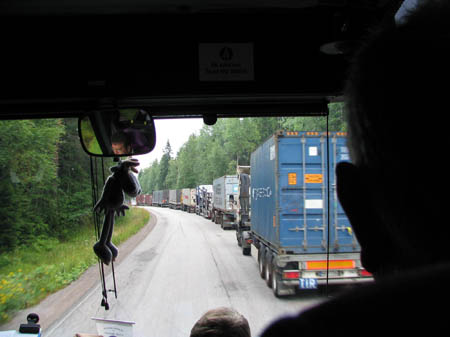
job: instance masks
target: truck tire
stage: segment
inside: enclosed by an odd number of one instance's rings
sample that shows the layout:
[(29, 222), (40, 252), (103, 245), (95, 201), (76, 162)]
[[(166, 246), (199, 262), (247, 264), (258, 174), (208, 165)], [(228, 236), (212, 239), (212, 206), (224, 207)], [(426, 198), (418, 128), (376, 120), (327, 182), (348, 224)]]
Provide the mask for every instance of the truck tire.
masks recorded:
[(242, 251), (243, 255), (248, 256), (252, 255), (251, 254), (251, 247), (245, 247), (247, 248), (243, 248)]
[(273, 261), (272, 266), (272, 290), (274, 294), (274, 296), (278, 298), (281, 297), (280, 290), (280, 282), (281, 280), (279, 275), (276, 271), (276, 267)]
[(272, 279), (273, 275), (272, 268), (273, 270), (272, 263), (272, 256), (269, 254), (268, 254), (265, 259), (266, 263), (265, 264), (265, 278), (267, 286), (270, 288), (272, 287)]
[(258, 261), (259, 271), (261, 278), (265, 279), (265, 272), (266, 274), (265, 267), (266, 267), (265, 260), (265, 250), (262, 245), (258, 251)]

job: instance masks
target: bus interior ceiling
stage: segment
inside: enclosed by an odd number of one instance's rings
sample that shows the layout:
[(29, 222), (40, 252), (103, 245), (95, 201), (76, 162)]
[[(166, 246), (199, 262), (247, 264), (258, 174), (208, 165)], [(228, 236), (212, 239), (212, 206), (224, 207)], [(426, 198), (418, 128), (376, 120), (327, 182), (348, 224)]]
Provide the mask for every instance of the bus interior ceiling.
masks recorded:
[(103, 1), (69, 1), (64, 4), (48, 0), (35, 5), (25, 1), (17, 1), (0, 6), (2, 10), (0, 25), (3, 31), (15, 32), (4, 36), (3, 49), (9, 51), (0, 55), (0, 65), (2, 69), (2, 89), (0, 93), (0, 118), (19, 118), (75, 116), (82, 112), (105, 108), (128, 107), (145, 107), (155, 118), (200, 117), (206, 114), (214, 114), (218, 117), (238, 116), (291, 115), (326, 115), (326, 103), (341, 95), (347, 67), (352, 52), (372, 24), (392, 18), (402, 1), (286, 1), (281, 4), (277, 1), (256, 4), (249, 2), (184, 2), (132, 1), (123, 3)]

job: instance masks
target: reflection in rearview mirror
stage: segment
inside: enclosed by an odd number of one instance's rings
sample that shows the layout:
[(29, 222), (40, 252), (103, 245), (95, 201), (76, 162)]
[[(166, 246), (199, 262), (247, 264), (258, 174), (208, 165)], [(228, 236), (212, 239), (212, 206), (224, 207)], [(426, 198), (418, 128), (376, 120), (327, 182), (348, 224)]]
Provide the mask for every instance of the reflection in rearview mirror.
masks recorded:
[(93, 129), (90, 121), (88, 117), (84, 117), (79, 120), (79, 129), (81, 137), (81, 142), (86, 152), (92, 155), (102, 155), (103, 153), (98, 142)]
[(139, 155), (147, 153), (153, 150), (156, 142), (156, 136), (153, 118), (145, 111), (141, 109), (122, 109), (117, 111), (96, 111), (79, 119), (79, 133), (82, 146), (87, 153), (94, 156), (104, 156), (106, 157)]

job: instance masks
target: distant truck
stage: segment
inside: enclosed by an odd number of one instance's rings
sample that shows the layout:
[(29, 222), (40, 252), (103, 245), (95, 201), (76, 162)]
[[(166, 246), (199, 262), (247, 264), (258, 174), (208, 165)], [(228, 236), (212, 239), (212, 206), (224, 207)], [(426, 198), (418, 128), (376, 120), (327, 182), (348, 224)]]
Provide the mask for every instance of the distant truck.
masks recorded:
[(169, 190), (169, 207), (172, 209), (181, 209), (182, 197), (182, 190), (180, 189), (172, 189), (174, 190)]
[(310, 132), (280, 132), (271, 137), (251, 154), (251, 227), (248, 233), (258, 251), (258, 262), (260, 275), (277, 296), (293, 294), (296, 288), (307, 289), (316, 287), (327, 282), (332, 283), (347, 283), (370, 280), (371, 276), (362, 266), (360, 260), (360, 247), (353, 233), (348, 220), (338, 201), (336, 194), (336, 180), (334, 168), (337, 162), (349, 160), (349, 156), (345, 141), (344, 133), (334, 132), (327, 137), (326, 133)]
[(152, 198), (152, 205), (155, 206), (164, 207), (168, 207), (169, 205), (169, 190), (156, 190), (158, 191), (153, 191)]
[(195, 213), (196, 207), (196, 189), (184, 188), (186, 189), (182, 189), (182, 197), (181, 195), (182, 200), (181, 209), (184, 211), (191, 213)]
[(136, 205), (139, 206), (152, 206), (152, 194), (141, 194), (137, 196), (136, 197)]
[(213, 180), (213, 188), (214, 198), (213, 204), (212, 219), (216, 224), (220, 224), (222, 229), (232, 228), (234, 227), (235, 213), (238, 195), (238, 179), (236, 175), (226, 175)]
[(196, 189), (196, 214), (204, 217), (211, 220), (213, 208), (213, 185), (199, 185)]

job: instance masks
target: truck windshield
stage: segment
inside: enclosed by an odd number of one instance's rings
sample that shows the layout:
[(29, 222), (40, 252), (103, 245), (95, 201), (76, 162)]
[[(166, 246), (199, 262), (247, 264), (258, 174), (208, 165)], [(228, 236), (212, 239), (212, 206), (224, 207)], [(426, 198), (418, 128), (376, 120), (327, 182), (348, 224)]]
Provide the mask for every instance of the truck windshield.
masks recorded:
[[(206, 126), (200, 121), (182, 121), (182, 129), (177, 131), (176, 121), (156, 121), (157, 145), (153, 153), (134, 157), (140, 161), (138, 177), (143, 192), (136, 198), (125, 197), (129, 209), (124, 216), (116, 217), (112, 241), (120, 251), (112, 265), (101, 265), (92, 249), (100, 234), (104, 217), (93, 215), (94, 198), (99, 198), (104, 180), (112, 173), (108, 169), (115, 164), (112, 159), (91, 158), (83, 152), (78, 137), (76, 119), (60, 119), (0, 121), (0, 216), (2, 220), (0, 242), (0, 331), (17, 330), (29, 312), (37, 312), (45, 337), (73, 337), (77, 332), (96, 333), (98, 327), (91, 317), (133, 322), (134, 336), (187, 336), (195, 322), (208, 310), (222, 306), (233, 307), (247, 318), (253, 335), (258, 336), (270, 322), (282, 315), (296, 313), (321, 301), (330, 294), (371, 280), (371, 276), (361, 267), (358, 244), (336, 196), (334, 168), (337, 162), (350, 160), (346, 146), (346, 133), (341, 104), (332, 103), (328, 117), (220, 118), (214, 126)], [(103, 294), (99, 271), (104, 272), (106, 289)], [(103, 304), (106, 292), (109, 310)]]

